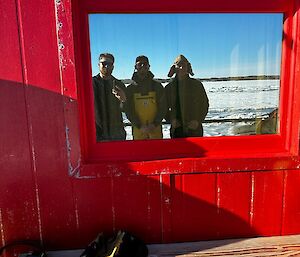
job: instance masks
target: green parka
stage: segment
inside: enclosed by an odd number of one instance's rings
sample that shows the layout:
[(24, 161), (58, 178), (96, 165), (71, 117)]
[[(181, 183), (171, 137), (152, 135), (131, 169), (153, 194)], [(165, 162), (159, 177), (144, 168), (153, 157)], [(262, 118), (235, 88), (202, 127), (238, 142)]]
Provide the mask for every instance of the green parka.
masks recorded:
[[(166, 118), (167, 121), (171, 123), (175, 118), (182, 125), (177, 128), (171, 128), (171, 138), (184, 137), (194, 137), (203, 136), (203, 129), (202, 124), (207, 114), (209, 105), (209, 101), (207, 95), (203, 86), (201, 82), (195, 79), (191, 78), (187, 75), (185, 79), (179, 81), (176, 76), (165, 88), (166, 92), (167, 101), (168, 107), (168, 112)], [(198, 121), (199, 125), (197, 129), (193, 130), (188, 128), (188, 123), (193, 120)]]
[(122, 110), (120, 102), (112, 93), (113, 83), (120, 88), (125, 91), (126, 89), (123, 83), (112, 76), (112, 78), (108, 80), (101, 79), (100, 73), (99, 75), (94, 76), (92, 80), (93, 81), (94, 103), (96, 134), (97, 141), (108, 140), (125, 140), (126, 136), (126, 133), (124, 129), (122, 114)]

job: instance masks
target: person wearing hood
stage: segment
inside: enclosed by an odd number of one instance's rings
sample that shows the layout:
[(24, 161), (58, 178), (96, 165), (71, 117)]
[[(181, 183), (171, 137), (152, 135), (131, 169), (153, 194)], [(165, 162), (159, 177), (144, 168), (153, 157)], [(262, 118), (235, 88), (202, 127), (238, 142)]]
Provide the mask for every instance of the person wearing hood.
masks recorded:
[(109, 53), (102, 53), (99, 57), (99, 74), (93, 77), (92, 80), (93, 84), (94, 100), (95, 123), (96, 129), (96, 141), (119, 140), (125, 140), (126, 134), (123, 123), (122, 113), (123, 109), (123, 105), (126, 100), (125, 85), (119, 80), (112, 76), (112, 72), (114, 67), (114, 56)]
[(203, 137), (203, 128), (202, 124), (208, 112), (209, 102), (207, 95), (202, 83), (199, 81), (190, 77), (189, 75), (194, 75), (190, 63), (185, 56), (179, 55), (175, 60), (174, 64), (171, 67), (168, 76), (171, 77), (175, 74), (175, 78), (165, 87), (166, 93), (168, 109), (166, 119), (171, 125), (170, 132), (171, 138), (194, 137)]
[(125, 112), (132, 125), (133, 140), (144, 139), (160, 139), (163, 137), (161, 124), (166, 112), (165, 96), (163, 88), (161, 84), (153, 79), (154, 76), (150, 70), (150, 66), (148, 58), (142, 55), (136, 58), (135, 66), (135, 70), (132, 77), (133, 82), (126, 89), (126, 94), (127, 98)]

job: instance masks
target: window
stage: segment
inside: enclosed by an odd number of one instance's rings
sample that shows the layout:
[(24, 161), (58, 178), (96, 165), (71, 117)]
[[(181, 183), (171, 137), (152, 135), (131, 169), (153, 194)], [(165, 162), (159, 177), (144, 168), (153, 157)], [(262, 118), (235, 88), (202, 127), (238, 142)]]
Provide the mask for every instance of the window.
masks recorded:
[[(98, 131), (103, 140), (121, 139), (120, 133), (125, 129), (126, 133), (126, 140), (132, 140), (134, 134), (136, 139), (149, 139), (170, 138), (170, 131), (173, 137), (201, 136), (203, 130), (205, 136), (243, 135), (260, 134), (275, 134), (277, 130), (277, 119), (278, 113), (283, 15), (278, 13), (240, 14), (197, 14), (89, 14), (89, 25), (91, 52), (92, 73), (97, 84), (94, 89), (97, 95), (94, 99), (96, 105), (99, 121), (102, 117), (103, 128)], [(127, 101), (130, 108), (123, 112), (122, 122), (115, 123), (122, 116), (111, 117), (120, 104), (115, 98), (111, 92), (99, 92), (99, 87), (105, 88), (96, 77), (99, 72), (99, 53), (112, 52), (115, 57), (113, 75), (120, 79), (128, 88), (127, 93), (137, 97), (128, 97)], [(183, 84), (173, 78), (173, 82), (167, 75), (176, 58), (180, 54), (184, 54), (191, 64), (190, 76), (203, 83), (204, 89), (192, 79)], [(154, 80), (160, 83), (152, 82), (149, 89), (150, 77), (141, 80), (138, 76), (140, 69), (136, 69), (135, 58), (143, 53), (149, 58), (149, 74), (154, 74)], [(114, 107), (110, 106), (110, 100), (118, 102)], [(154, 101), (149, 92), (156, 93)], [(207, 103), (206, 94), (209, 101), (209, 108), (207, 114)], [(146, 129), (156, 122), (150, 131)], [(166, 100), (167, 110), (163, 106)], [(202, 121), (204, 129), (200, 128)], [(131, 80), (134, 73), (135, 79)], [(161, 91), (160, 86), (165, 89)]]
[[(286, 157), (298, 153), (298, 122), (298, 104), (292, 100), (297, 89), (295, 72), (294, 68), (297, 62), (295, 46), (297, 33), (292, 33), (296, 20), (291, 18), (294, 10), (291, 1), (251, 1), (247, 2), (231, 1), (224, 3), (220, 1), (199, 2), (190, 0), (184, 3), (174, 3), (170, 0), (159, 2), (154, 1), (145, 3), (123, 2), (106, 3), (89, 1), (79, 1), (74, 6), (76, 67), (83, 155), (85, 163), (96, 163), (106, 161), (133, 161), (167, 159), (186, 157), (198, 157), (208, 160), (243, 157), (250, 159), (255, 157), (266, 158), (271, 156)], [(113, 74), (127, 85), (134, 69), (135, 59), (138, 55), (147, 55), (153, 72), (161, 83), (168, 83), (167, 72), (178, 54), (184, 54), (191, 63), (196, 78), (201, 80), (207, 93), (210, 104), (209, 111), (203, 124), (205, 137), (193, 137), (159, 140), (133, 140), (96, 142), (96, 134), (93, 101), (92, 76), (97, 74), (98, 55), (102, 52), (112, 52), (115, 56), (115, 69)], [(146, 26), (147, 19), (156, 21), (154, 28), (161, 32), (158, 37), (164, 37), (161, 44), (166, 50), (160, 54), (163, 48), (156, 50), (157, 39), (148, 45), (153, 51), (140, 51), (141, 39), (134, 44), (128, 46), (127, 51), (116, 50), (121, 42), (127, 42), (125, 28), (117, 32), (117, 27), (123, 28), (126, 24), (134, 24), (138, 20)], [(239, 122), (253, 122), (254, 133), (263, 135), (247, 136), (233, 136), (229, 129)], [(191, 31), (190, 35), (203, 34), (204, 38), (194, 50), (190, 44), (188, 48), (183, 47), (191, 41), (179, 37), (187, 31)], [(270, 117), (273, 122), (277, 114), (271, 133), (262, 131), (261, 121)], [(202, 27), (197, 25), (201, 21), (211, 29), (205, 32)], [(236, 91), (249, 91), (241, 99)], [(168, 29), (166, 24), (172, 25), (177, 19), (177, 27)], [(153, 26), (148, 25), (147, 29), (152, 37)], [(106, 37), (101, 37), (102, 29), (107, 29)], [(176, 50), (170, 46), (175, 37)], [(220, 111), (230, 105), (230, 111)], [(238, 106), (231, 106), (233, 98)], [(242, 117), (245, 121), (231, 121)], [(217, 119), (223, 119), (227, 122), (218, 123)], [(113, 41), (111, 48), (105, 44)], [(249, 102), (256, 102), (247, 109)], [(243, 164), (249, 168), (249, 161)], [(228, 59), (219, 57), (226, 54)], [(124, 119), (129, 126), (132, 122)], [(156, 22), (165, 19), (161, 24)], [(205, 47), (213, 47), (213, 51)], [(225, 94), (229, 99), (223, 99)], [(199, 169), (206, 169), (205, 165)], [(240, 114), (238, 109), (243, 109)], [(167, 120), (165, 126), (169, 126)], [(165, 138), (170, 137), (166, 133)], [(222, 102), (217, 99), (222, 98)]]

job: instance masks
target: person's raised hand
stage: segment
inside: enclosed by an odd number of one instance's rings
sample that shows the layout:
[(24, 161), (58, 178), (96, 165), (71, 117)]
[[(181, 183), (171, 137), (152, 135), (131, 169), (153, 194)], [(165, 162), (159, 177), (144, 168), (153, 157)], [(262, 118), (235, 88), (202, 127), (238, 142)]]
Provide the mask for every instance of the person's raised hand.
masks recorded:
[(117, 99), (122, 102), (125, 102), (127, 100), (125, 92), (119, 87), (118, 86), (114, 86), (112, 90), (112, 92)]

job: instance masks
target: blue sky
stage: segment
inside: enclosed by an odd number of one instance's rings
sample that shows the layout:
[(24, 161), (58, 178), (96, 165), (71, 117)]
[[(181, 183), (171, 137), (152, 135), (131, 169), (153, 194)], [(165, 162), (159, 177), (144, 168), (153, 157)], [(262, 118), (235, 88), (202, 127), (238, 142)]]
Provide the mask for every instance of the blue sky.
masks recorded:
[(89, 14), (89, 20), (92, 72), (95, 76), (98, 72), (98, 57), (101, 52), (110, 52), (116, 57), (113, 75), (120, 79), (131, 78), (134, 68), (135, 57), (139, 55), (145, 55), (149, 57), (151, 69), (156, 78), (166, 78), (170, 67), (177, 55), (182, 54), (188, 58), (192, 65), (195, 77), (200, 78), (231, 76), (264, 75), (278, 75), (280, 71), (283, 15), (279, 14)]

